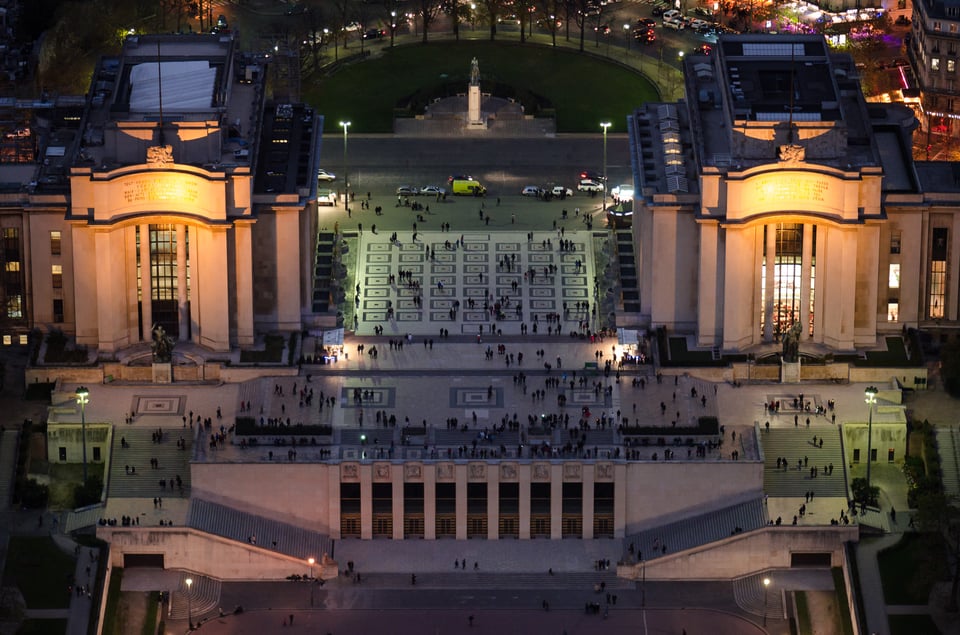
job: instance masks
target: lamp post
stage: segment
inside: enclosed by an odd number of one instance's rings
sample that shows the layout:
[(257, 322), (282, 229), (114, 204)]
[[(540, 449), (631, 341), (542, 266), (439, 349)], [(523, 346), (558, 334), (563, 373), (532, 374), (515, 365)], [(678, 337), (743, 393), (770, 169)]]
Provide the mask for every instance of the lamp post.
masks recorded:
[(606, 193), (608, 184), (607, 181), (607, 135), (608, 129), (612, 124), (609, 122), (601, 122), (600, 125), (603, 131), (603, 179), (604, 181), (602, 191), (602, 212), (605, 213), (606, 207)]
[(348, 164), (347, 160), (348, 138), (348, 130), (351, 123), (350, 121), (342, 121), (338, 124), (343, 128), (343, 151), (344, 177), (345, 211), (349, 211), (349, 190), (350, 184), (348, 176)]
[(865, 401), (868, 405), (869, 412), (868, 419), (868, 433), (867, 464), (866, 480), (867, 484), (867, 496), (869, 497), (871, 478), (872, 438), (872, 420), (873, 406), (876, 402), (876, 397), (878, 390), (875, 386), (870, 386), (865, 389)]
[(81, 408), (81, 422), (82, 444), (82, 453), (83, 483), (86, 484), (88, 475), (87, 466), (87, 452), (86, 439), (85, 416), (85, 406), (89, 401), (89, 390), (83, 386), (79, 386), (76, 390), (76, 399)]
[(188, 629), (192, 631), (193, 630), (192, 615), (192, 599), (191, 588), (193, 583), (193, 579), (188, 577), (184, 581), (187, 587), (188, 611)]
[(313, 607), (314, 605), (314, 584), (315, 582), (313, 574), (314, 571), (313, 568), (316, 561), (314, 557), (309, 557), (307, 561), (310, 567), (310, 580), (308, 581), (310, 585), (310, 606)]
[(770, 578), (763, 578), (764, 592), (764, 604), (763, 625), (765, 629), (767, 625), (768, 592), (769, 586), (771, 582)]
[(624, 32), (625, 33), (626, 49), (627, 54), (629, 54), (630, 46), (630, 24), (626, 22), (623, 26)]
[(396, 11), (392, 10), (390, 13), (391, 18), (390, 31), (391, 40), (390, 43), (391, 48), (394, 46), (395, 32), (397, 28), (396, 19)]

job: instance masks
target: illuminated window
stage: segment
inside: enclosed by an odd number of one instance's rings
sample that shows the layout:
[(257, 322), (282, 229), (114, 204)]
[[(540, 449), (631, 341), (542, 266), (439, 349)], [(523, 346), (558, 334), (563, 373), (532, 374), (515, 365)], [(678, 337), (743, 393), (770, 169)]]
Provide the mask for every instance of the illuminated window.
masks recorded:
[(27, 345), (29, 340), (28, 335), (26, 334), (20, 334), (19, 337), (19, 344), (22, 345)]
[(10, 335), (4, 335), (3, 338), (3, 344), (6, 346), (10, 346), (12, 343), (12, 336)]
[(892, 299), (888, 303), (888, 307), (887, 311), (888, 315), (888, 322), (897, 322), (899, 319), (899, 301)]
[(901, 248), (901, 232), (892, 232), (890, 242), (890, 254), (900, 254)]
[(945, 303), (946, 281), (948, 241), (948, 228), (934, 228), (932, 232), (930, 272), (929, 281), (929, 297), (928, 316), (932, 319), (942, 319), (945, 314)]
[(892, 289), (896, 289), (900, 287), (900, 277), (901, 265), (898, 263), (891, 263), (889, 267), (888, 286)]
[(940, 69), (940, 58), (938, 57), (935, 57), (931, 58), (931, 70), (934, 71), (939, 71)]
[(50, 231), (50, 245), (51, 255), (61, 255), (61, 231)]
[[(811, 320), (807, 331), (812, 332), (815, 263), (811, 261), (810, 298), (801, 297), (802, 267), (803, 224), (779, 224), (764, 228), (764, 262), (761, 272), (761, 297), (766, 297), (766, 290), (768, 283), (773, 285), (773, 300), (772, 331), (778, 335), (784, 333), (801, 318), (801, 305), (809, 301)], [(766, 231), (775, 231), (775, 254), (766, 254)], [(774, 258), (774, 280), (767, 280), (766, 271), (766, 258)], [(767, 317), (765, 308), (761, 307), (760, 326), (764, 328)], [(816, 236), (815, 226), (812, 238), (815, 245)]]
[(933, 24), (933, 30), (936, 31), (941, 31), (942, 29), (942, 23), (939, 21), (934, 21)]
[(7, 296), (6, 308), (7, 306), (7, 317), (13, 319), (20, 319), (23, 317), (22, 302), (22, 297), (18, 295)]
[(63, 265), (55, 264), (51, 266), (52, 280), (52, 284), (54, 289), (61, 289), (63, 285), (62, 266)]
[(5, 263), (5, 270), (11, 273), (20, 272), (20, 262), (16, 261), (9, 261)]
[(956, 69), (956, 60), (954, 59), (948, 59), (947, 62), (947, 66), (946, 70), (950, 73), (954, 73)]

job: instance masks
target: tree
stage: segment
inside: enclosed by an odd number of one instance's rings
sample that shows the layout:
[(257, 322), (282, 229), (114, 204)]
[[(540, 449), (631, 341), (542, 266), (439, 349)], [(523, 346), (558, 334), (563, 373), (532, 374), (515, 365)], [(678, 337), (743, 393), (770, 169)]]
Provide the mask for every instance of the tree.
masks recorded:
[(584, 42), (587, 19), (587, 13), (589, 9), (590, 0), (572, 0), (572, 5), (571, 7), (575, 22), (580, 30), (579, 47), (579, 52), (584, 52)]
[(395, 35), (398, 27), (398, 21), (402, 15), (402, 4), (401, 0), (383, 0), (383, 5), (388, 22), (388, 26), (390, 33), (390, 47), (394, 46)]
[(540, 13), (541, 19), (551, 36), (552, 44), (555, 48), (558, 29), (559, 29), (558, 22), (561, 12), (564, 7), (564, 0), (546, 0), (540, 6)]
[(534, 19), (535, 4), (534, 0), (514, 0), (513, 6), (516, 11), (519, 20), (520, 34), (520, 42), (525, 44), (527, 31)]
[(865, 478), (855, 478), (851, 484), (851, 488), (854, 500), (859, 503), (875, 507), (879, 507), (879, 496), (880, 488), (872, 485), (868, 487), (867, 482)]
[[(484, 0), (483, 4), (484, 4), (489, 22), (490, 28), (490, 40), (493, 41), (496, 35), (498, 20), (503, 7), (503, 0)], [(521, 25), (521, 32), (522, 30), (522, 23)]]
[(419, 5), (418, 12), (421, 18), (423, 30), (422, 37), (422, 43), (426, 44), (428, 41), (428, 32), (430, 27), (436, 19), (442, 9), (442, 5), (436, 3), (431, 0), (419, 0)]
[(943, 537), (944, 545), (949, 555), (948, 565), (952, 566), (952, 577), (951, 588), (946, 609), (951, 612), (958, 612), (960, 605), (958, 601), (958, 590), (960, 590), (960, 537), (960, 510), (954, 504), (950, 497), (941, 492), (928, 492), (921, 495), (918, 499), (918, 506), (914, 521), (919, 530), (938, 534)]

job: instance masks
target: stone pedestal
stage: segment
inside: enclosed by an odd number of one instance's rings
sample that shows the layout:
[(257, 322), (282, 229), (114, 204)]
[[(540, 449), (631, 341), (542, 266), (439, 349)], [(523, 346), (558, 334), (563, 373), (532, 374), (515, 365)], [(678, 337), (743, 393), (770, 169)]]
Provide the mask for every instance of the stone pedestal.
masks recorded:
[(486, 125), (481, 112), (481, 94), (479, 85), (470, 85), (468, 88), (468, 104), (467, 123), (468, 127), (472, 129), (476, 128), (485, 129)]
[(162, 384), (167, 384), (172, 383), (172, 364), (169, 362), (156, 362), (152, 364), (152, 377), (153, 383)]
[(787, 362), (781, 359), (781, 383), (788, 384), (793, 384), (800, 383), (801, 379), (801, 363), (799, 360), (795, 362)]

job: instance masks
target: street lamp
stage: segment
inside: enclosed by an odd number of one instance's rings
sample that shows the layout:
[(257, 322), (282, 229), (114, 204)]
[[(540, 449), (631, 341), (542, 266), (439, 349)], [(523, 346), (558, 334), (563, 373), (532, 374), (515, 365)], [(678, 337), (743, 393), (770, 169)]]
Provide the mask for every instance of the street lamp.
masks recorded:
[(626, 22), (623, 26), (624, 32), (625, 34), (626, 50), (629, 55), (630, 45), (630, 36), (629, 38), (630, 30), (630, 24)]
[(81, 422), (82, 444), (82, 454), (83, 482), (85, 486), (88, 474), (87, 469), (87, 452), (86, 439), (85, 416), (85, 406), (89, 401), (89, 390), (83, 386), (79, 386), (76, 390), (76, 399), (81, 408)]
[(867, 487), (867, 496), (869, 497), (871, 478), (872, 438), (872, 422), (873, 406), (876, 402), (876, 397), (878, 393), (878, 389), (874, 386), (870, 386), (865, 389), (865, 401), (868, 405), (869, 412), (868, 419), (868, 436), (867, 461), (867, 473), (866, 477)]
[(763, 623), (764, 629), (767, 625), (767, 619), (768, 597), (768, 592), (769, 586), (771, 582), (770, 578), (763, 578), (764, 592), (764, 606)]
[(188, 577), (184, 581), (187, 587), (188, 611), (188, 629), (192, 631), (194, 627), (192, 620), (192, 599), (191, 588), (193, 583), (193, 579)]
[(350, 185), (348, 175), (347, 153), (348, 143), (348, 130), (351, 123), (350, 121), (341, 121), (339, 125), (343, 128), (343, 157), (344, 171), (345, 207), (345, 211), (349, 211), (349, 189)]
[(390, 31), (391, 39), (390, 46), (392, 47), (394, 46), (395, 32), (397, 28), (396, 17), (396, 11), (392, 10), (390, 13), (391, 18)]
[(603, 131), (603, 175), (604, 183), (602, 189), (602, 212), (605, 213), (606, 209), (606, 205), (607, 177), (607, 135), (608, 129), (612, 124), (609, 122), (601, 122), (600, 125)]
[(316, 561), (314, 557), (309, 557), (307, 561), (310, 567), (310, 577), (309, 581), (310, 587), (310, 606), (313, 607), (314, 605), (314, 582), (313, 568)]

